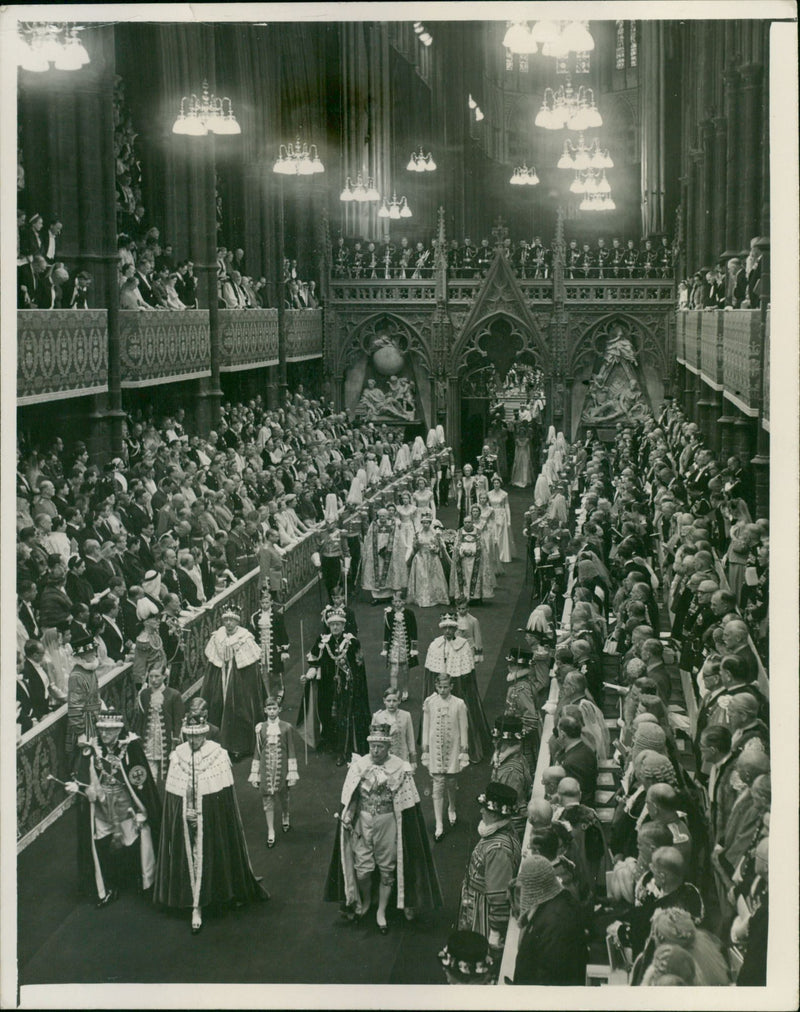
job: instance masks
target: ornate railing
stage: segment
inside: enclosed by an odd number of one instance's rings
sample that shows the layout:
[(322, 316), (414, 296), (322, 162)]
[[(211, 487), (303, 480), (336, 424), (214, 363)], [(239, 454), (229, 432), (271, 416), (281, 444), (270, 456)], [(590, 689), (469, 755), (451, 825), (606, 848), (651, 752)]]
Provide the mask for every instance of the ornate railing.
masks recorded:
[(690, 311), (680, 314), (684, 324), (684, 364), (695, 373), (699, 372), (700, 335), (703, 313)]
[(17, 395), (19, 405), (32, 404), (60, 397), (82, 396), (106, 391), (108, 378), (108, 344), (106, 311), (97, 309), (85, 310), (21, 310), (17, 315), (18, 364)]
[(329, 288), (330, 300), (334, 303), (361, 301), (373, 301), (403, 303), (435, 302), (436, 282), (432, 279), (332, 279)]
[(770, 310), (767, 309), (764, 340), (764, 356), (762, 386), (762, 423), (765, 429), (769, 432), (770, 412)]
[(274, 365), (278, 363), (278, 309), (251, 309), (249, 310), (219, 310), (220, 328), (220, 367), (222, 371), (228, 372)]
[(287, 310), (284, 316), (284, 321), (286, 332), (286, 353), (287, 361), (300, 361), (308, 359), (321, 357), (323, 352), (322, 323), (322, 309), (317, 309)]
[[(65, 811), (73, 799), (64, 795), (63, 787), (47, 778), (49, 774), (64, 779), (68, 774), (65, 741), (67, 719), (66, 706), (61, 706), (21, 737), (17, 747), (17, 830), (18, 850), (23, 849)], [(213, 630), (220, 627), (222, 610), (232, 605), (239, 610), (246, 623), (258, 607), (258, 569), (254, 569), (210, 602), (185, 622), (182, 648), (185, 661), (172, 672), (171, 685), (181, 691), (185, 698), (197, 691), (205, 670), (205, 646)], [(317, 541), (311, 531), (302, 540), (286, 551), (284, 558), (284, 575), (288, 582), (287, 601), (291, 603), (305, 592), (318, 576), (312, 558)], [(131, 663), (123, 663), (100, 678), (101, 696), (106, 704), (121, 710), (130, 722), (135, 704), (135, 689), (131, 675)], [(432, 458), (426, 457), (417, 467), (373, 488), (367, 496), (377, 504), (384, 502), (405, 479), (427, 471)]]
[(565, 281), (565, 297), (567, 302), (594, 303), (674, 303), (675, 299), (674, 281), (668, 280), (632, 279), (614, 279), (577, 281), (573, 279)]
[(724, 347), (723, 368), (724, 395), (746, 414), (756, 417), (760, 408), (763, 384), (762, 365), (762, 338), (761, 315), (759, 310), (734, 310), (723, 314), (723, 343)]
[(723, 381), (723, 326), (725, 314), (717, 312), (711, 312), (700, 315), (700, 371), (703, 379), (715, 390), (721, 390)]
[(160, 383), (181, 381), (210, 375), (210, 348), (208, 310), (187, 310), (186, 311), (120, 312), (121, 367), (123, 387), (142, 387)]

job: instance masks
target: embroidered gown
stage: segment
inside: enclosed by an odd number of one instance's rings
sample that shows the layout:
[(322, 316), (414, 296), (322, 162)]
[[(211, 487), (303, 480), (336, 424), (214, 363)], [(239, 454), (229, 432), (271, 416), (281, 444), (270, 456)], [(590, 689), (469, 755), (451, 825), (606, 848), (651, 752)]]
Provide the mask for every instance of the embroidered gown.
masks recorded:
[(494, 596), (495, 578), (491, 562), (487, 557), (481, 533), (477, 531), (467, 532), (462, 529), (458, 532), (454, 546), (450, 578), (450, 594), (453, 598), (464, 597), (469, 601), (490, 599)]
[(407, 599), (410, 604), (415, 604), (421, 607), (431, 607), (437, 605), (445, 605), (449, 603), (449, 592), (440, 555), (443, 548), (440, 536), (431, 530), (421, 530), (414, 541), (414, 552), (411, 562), (408, 580)]

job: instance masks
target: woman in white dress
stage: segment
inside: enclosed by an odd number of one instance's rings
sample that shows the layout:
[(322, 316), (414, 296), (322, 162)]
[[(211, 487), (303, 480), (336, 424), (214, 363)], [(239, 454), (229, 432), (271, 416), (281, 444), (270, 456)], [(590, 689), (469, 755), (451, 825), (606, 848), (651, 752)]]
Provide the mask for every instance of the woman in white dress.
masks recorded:
[(508, 493), (502, 487), (502, 481), (498, 474), (492, 478), (492, 489), (488, 494), (488, 500), (492, 508), (494, 532), (497, 541), (500, 561), (504, 563), (510, 563), (515, 553), (515, 547), (511, 525), (511, 517)]
[(396, 506), (396, 513), (400, 524), (397, 534), (405, 546), (405, 557), (409, 558), (412, 551), (416, 532), (415, 519), (417, 515), (417, 509), (413, 502), (411, 492), (406, 489), (400, 492), (399, 501)]
[(493, 528), (491, 509), (487, 501), (486, 514), (483, 513), (481, 507), (477, 504), (471, 508), (471, 517), (475, 529), (480, 535), (486, 567), (486, 582), (491, 586), (492, 594), (497, 584), (497, 575), (503, 568), (499, 558), (499, 551)]
[(416, 488), (413, 494), (413, 499), (416, 509), (415, 525), (418, 532), (421, 528), (421, 521), (422, 515), (426, 512), (430, 513), (432, 520), (436, 518), (436, 511), (433, 493), (432, 489), (428, 486), (424, 478), (421, 475), (416, 482)]
[(531, 485), (532, 481), (531, 452), (531, 431), (529, 425), (524, 422), (518, 422), (515, 428), (515, 448), (514, 459), (511, 476), (511, 484), (517, 487), (527, 487)]

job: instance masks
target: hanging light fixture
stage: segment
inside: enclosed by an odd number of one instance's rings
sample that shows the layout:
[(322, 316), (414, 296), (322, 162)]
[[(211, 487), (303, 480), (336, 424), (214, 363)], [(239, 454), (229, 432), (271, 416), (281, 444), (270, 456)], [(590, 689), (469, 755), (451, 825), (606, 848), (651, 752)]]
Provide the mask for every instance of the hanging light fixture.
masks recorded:
[(538, 185), (540, 181), (535, 169), (535, 167), (528, 167), (525, 163), (520, 167), (514, 168), (512, 175), (509, 181), (511, 185), (524, 185), (533, 186)]
[(571, 193), (584, 196), (579, 206), (580, 210), (613, 210), (616, 206), (611, 195), (611, 187), (606, 177), (605, 170), (590, 169), (582, 172), (577, 172), (569, 188)]
[(363, 176), (360, 172), (357, 177), (355, 186), (352, 185), (351, 177), (347, 177), (345, 186), (340, 195), (340, 200), (344, 202), (354, 201), (360, 203), (380, 201), (381, 197), (374, 184), (374, 179), (369, 176), (365, 185)]
[(566, 83), (555, 90), (549, 87), (545, 89), (542, 105), (534, 120), (535, 125), (546, 129), (555, 130), (564, 128), (574, 131), (580, 131), (602, 127), (603, 121), (595, 103), (593, 89), (581, 85), (575, 93), (568, 78)]
[(398, 200), (395, 191), (391, 201), (387, 202), (386, 198), (383, 199), (382, 205), (376, 214), (380, 218), (388, 218), (394, 220), (398, 220), (401, 218), (409, 218), (413, 216), (405, 195)]
[(613, 199), (609, 194), (603, 193), (591, 193), (584, 196), (579, 205), (579, 210), (596, 212), (607, 211), (611, 211), (616, 209), (616, 205)]
[(541, 46), (542, 55), (559, 58), (566, 58), (570, 52), (581, 53), (594, 51), (595, 44), (586, 21), (559, 21), (544, 20), (535, 23), (530, 27), (528, 21), (515, 21), (510, 23), (503, 39), (503, 45), (513, 53), (521, 55), (536, 53)]
[(433, 158), (432, 153), (424, 154), (421, 146), (419, 152), (412, 152), (408, 163), (406, 169), (413, 172), (431, 172), (436, 170), (437, 166)]
[(430, 33), (421, 22), (414, 22), (413, 26), (415, 33), (422, 44), (428, 47), (432, 44), (433, 39)]
[(563, 151), (557, 163), (557, 168), (568, 170), (604, 169), (613, 167), (613, 162), (608, 151), (601, 148), (599, 140), (595, 139), (590, 145), (586, 144), (584, 134), (580, 132), (577, 144), (568, 139), (565, 139)]
[(26, 71), (39, 73), (48, 71), (52, 64), (57, 70), (68, 71), (79, 70), (90, 62), (90, 57), (79, 36), (81, 28), (73, 24), (21, 23), (19, 27), (17, 61), (19, 66)]
[(294, 144), (280, 145), (278, 157), (273, 165), (273, 173), (287, 175), (301, 175), (308, 176), (324, 172), (324, 166), (319, 157), (317, 148), (315, 144), (301, 143), (299, 136)]
[(209, 92), (208, 82), (204, 80), (200, 99), (194, 94), (181, 98), (180, 110), (172, 128), (172, 133), (190, 136), (204, 136), (210, 133), (221, 135), (241, 134), (241, 128), (233, 113), (231, 100), (227, 98), (218, 98)]

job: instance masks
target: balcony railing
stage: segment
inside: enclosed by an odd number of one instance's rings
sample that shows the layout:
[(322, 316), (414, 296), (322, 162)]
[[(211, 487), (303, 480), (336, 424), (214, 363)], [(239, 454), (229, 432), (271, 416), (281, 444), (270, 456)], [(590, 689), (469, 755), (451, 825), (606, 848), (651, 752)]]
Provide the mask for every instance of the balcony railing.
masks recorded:
[(333, 303), (372, 301), (402, 303), (435, 302), (436, 288), (434, 279), (337, 279), (330, 282), (330, 298)]
[(302, 309), (300, 310), (287, 310), (284, 317), (286, 332), (286, 350), (287, 361), (300, 361), (322, 356), (323, 344), (322, 309)]
[(123, 388), (133, 388), (210, 376), (210, 349), (208, 310), (184, 310), (186, 311), (120, 312), (121, 370)]
[(220, 358), (222, 371), (229, 372), (275, 365), (278, 361), (278, 309), (251, 309), (249, 310), (223, 310), (219, 311), (220, 325)]
[(670, 280), (632, 279), (607, 279), (595, 281), (581, 281), (569, 280), (565, 282), (566, 302), (593, 303), (631, 303), (636, 304), (649, 303), (674, 303), (675, 297), (674, 283)]
[(678, 362), (703, 378), (713, 388), (719, 390), (745, 414), (756, 417), (762, 409), (768, 427), (769, 413), (769, 335), (762, 336), (761, 314), (759, 310), (732, 310), (728, 311), (682, 311), (677, 313), (676, 342)]
[(107, 316), (105, 310), (70, 310), (21, 310), (17, 316), (18, 364), (17, 397), (20, 404), (27, 405), (62, 397), (82, 396), (106, 391), (108, 379), (108, 349)]

